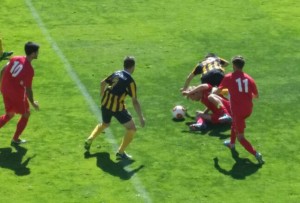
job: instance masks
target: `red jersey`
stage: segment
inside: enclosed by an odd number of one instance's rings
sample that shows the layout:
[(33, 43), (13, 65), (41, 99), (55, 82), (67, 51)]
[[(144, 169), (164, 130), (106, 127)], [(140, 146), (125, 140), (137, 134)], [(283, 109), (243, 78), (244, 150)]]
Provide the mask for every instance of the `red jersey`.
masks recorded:
[(253, 106), (252, 101), (253, 95), (258, 95), (257, 87), (253, 78), (242, 71), (236, 71), (232, 73), (226, 74), (218, 88), (222, 89), (227, 88), (229, 92), (230, 96), (231, 110), (232, 108), (233, 113), (237, 111), (246, 110), (246, 109), (251, 111)]
[(34, 75), (34, 70), (31, 64), (26, 58), (25, 56), (18, 56), (11, 58), (11, 59), (3, 74), (1, 87), (1, 91), (3, 95), (10, 95), (18, 99), (24, 98), (24, 96), (26, 92), (26, 88), (31, 88), (32, 86), (32, 82)]

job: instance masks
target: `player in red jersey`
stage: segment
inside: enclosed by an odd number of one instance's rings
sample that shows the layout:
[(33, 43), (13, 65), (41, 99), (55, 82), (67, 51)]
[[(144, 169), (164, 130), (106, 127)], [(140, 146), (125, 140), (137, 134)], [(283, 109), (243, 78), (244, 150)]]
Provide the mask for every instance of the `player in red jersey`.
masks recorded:
[(4, 126), (15, 114), (20, 114), (21, 117), (17, 125), (17, 128), (14, 135), (12, 139), (12, 144), (21, 144), (26, 142), (26, 140), (22, 140), (19, 138), (21, 134), (26, 127), (30, 114), (30, 110), (28, 100), (37, 111), (39, 108), (38, 102), (34, 100), (32, 88), (32, 82), (34, 75), (34, 70), (31, 64), (32, 60), (37, 59), (38, 57), (39, 45), (32, 42), (27, 42), (25, 45), (25, 50), (26, 56), (18, 56), (12, 57), (9, 63), (2, 68), (1, 73), (1, 90), (5, 107), (6, 113), (0, 117), (0, 128)]
[(259, 163), (259, 164), (263, 164), (264, 162), (261, 154), (254, 149), (249, 141), (245, 138), (244, 134), (244, 130), (246, 126), (245, 120), (251, 115), (253, 106), (252, 99), (254, 98), (258, 98), (258, 93), (257, 89), (256, 84), (253, 78), (247, 74), (243, 72), (243, 69), (245, 62), (244, 58), (241, 56), (235, 56), (232, 60), (233, 72), (226, 75), (219, 86), (217, 93), (226, 87), (228, 89), (230, 96), (230, 100), (232, 115), (233, 120), (231, 130), (231, 136), (230, 140), (224, 142), (224, 145), (228, 146), (230, 149), (234, 149), (236, 139), (237, 137), (239, 141), (246, 150), (255, 156)]
[[(223, 96), (223, 94), (218, 95), (214, 94), (210, 94), (213, 88), (211, 85), (207, 84), (202, 84), (194, 88), (190, 88), (187, 90), (182, 92), (183, 95), (188, 97), (189, 98), (194, 101), (199, 101), (203, 104), (205, 105), (206, 109), (203, 111), (197, 111), (196, 116), (196, 121), (198, 121), (194, 124), (190, 125), (190, 130), (192, 131), (203, 130), (207, 127), (205, 121), (211, 122), (213, 124), (225, 123), (229, 123), (231, 122), (230, 111), (230, 105), (228, 99)], [(225, 114), (229, 116), (226, 119), (220, 120), (220, 118)], [(208, 113), (211, 111), (213, 113)]]

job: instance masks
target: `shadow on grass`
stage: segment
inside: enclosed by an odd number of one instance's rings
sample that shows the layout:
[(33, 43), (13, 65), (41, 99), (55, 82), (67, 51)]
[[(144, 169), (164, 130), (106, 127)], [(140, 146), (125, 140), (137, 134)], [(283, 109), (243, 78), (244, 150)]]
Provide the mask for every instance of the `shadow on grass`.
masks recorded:
[(92, 154), (88, 153), (90, 152), (85, 152), (83, 156), (87, 159), (96, 157), (97, 161), (97, 166), (105, 172), (106, 172), (114, 176), (116, 176), (123, 180), (128, 180), (136, 173), (145, 166), (142, 165), (137, 168), (130, 171), (128, 171), (124, 168), (127, 166), (133, 163), (135, 161), (133, 160), (124, 160), (117, 162), (112, 161), (110, 158), (110, 157), (109, 153), (105, 152), (100, 152)]
[[(196, 131), (184, 130), (182, 132), (195, 134), (202, 135), (206, 135), (206, 134), (210, 136), (217, 137), (222, 140), (226, 139), (231, 135), (223, 133), (229, 130), (230, 130), (231, 126), (230, 124), (214, 124), (207, 122), (207, 126), (206, 129), (200, 131)], [(196, 122), (186, 122), (185, 124), (188, 126), (195, 123)]]
[(12, 146), (17, 150), (14, 152), (11, 147), (7, 148), (0, 148), (0, 168), (4, 168), (9, 169), (14, 171), (16, 175), (21, 176), (29, 175), (30, 173), (30, 168), (29, 168), (26, 166), (30, 163), (28, 162), (35, 156), (27, 158), (23, 163), (22, 160), (23, 158), (27, 152), (27, 149), (23, 147), (19, 146)]
[(232, 156), (236, 163), (232, 166), (232, 169), (228, 171), (222, 168), (221, 167), (218, 162), (218, 158), (216, 156), (214, 159), (214, 165), (217, 170), (222, 174), (230, 176), (235, 179), (242, 180), (246, 179), (246, 177), (251, 175), (257, 172), (260, 167), (261, 169), (261, 166), (262, 165), (253, 163), (253, 162), (246, 158), (240, 158), (238, 153), (235, 149), (231, 150)]

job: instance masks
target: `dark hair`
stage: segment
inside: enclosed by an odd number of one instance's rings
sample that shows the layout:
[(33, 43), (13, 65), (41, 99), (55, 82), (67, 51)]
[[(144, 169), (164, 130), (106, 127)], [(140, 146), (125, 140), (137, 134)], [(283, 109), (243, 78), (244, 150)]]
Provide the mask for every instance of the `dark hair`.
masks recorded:
[(133, 56), (126, 56), (124, 59), (124, 68), (126, 69), (131, 68), (135, 66), (135, 60)]
[(241, 56), (236, 56), (234, 57), (233, 57), (231, 61), (232, 61), (232, 63), (236, 68), (241, 69), (244, 67), (245, 61), (243, 57)]
[(205, 58), (213, 57), (217, 57), (218, 56), (214, 53), (209, 53), (207, 54), (206, 54)]
[(27, 42), (25, 45), (24, 50), (25, 48), (25, 52), (27, 56), (32, 54), (33, 53), (38, 51), (39, 49), (39, 45), (33, 42)]

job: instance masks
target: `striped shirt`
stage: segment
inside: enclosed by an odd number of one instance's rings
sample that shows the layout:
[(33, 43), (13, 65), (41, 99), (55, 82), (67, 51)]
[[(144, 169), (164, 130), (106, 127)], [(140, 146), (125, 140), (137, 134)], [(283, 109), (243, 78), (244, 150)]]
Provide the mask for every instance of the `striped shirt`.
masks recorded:
[(219, 71), (223, 72), (225, 71), (221, 64), (221, 59), (218, 57), (209, 57), (203, 61), (199, 62), (194, 69), (193, 72), (194, 75), (202, 74), (202, 76), (206, 75), (207, 74), (211, 71), (215, 70), (219, 70)]
[(104, 92), (104, 94), (101, 101), (101, 105), (106, 108), (112, 111), (113, 112), (121, 111), (125, 109), (125, 106), (124, 101), (126, 96), (128, 95), (133, 98), (137, 98), (136, 91), (136, 86), (135, 82), (131, 76), (127, 71), (123, 70), (119, 71), (117, 71), (112, 74), (105, 79), (105, 81), (108, 85)]

